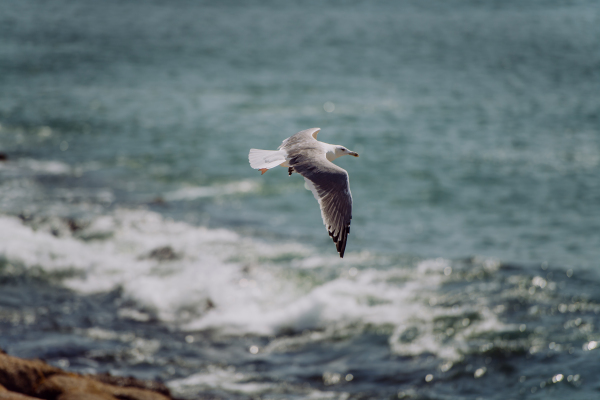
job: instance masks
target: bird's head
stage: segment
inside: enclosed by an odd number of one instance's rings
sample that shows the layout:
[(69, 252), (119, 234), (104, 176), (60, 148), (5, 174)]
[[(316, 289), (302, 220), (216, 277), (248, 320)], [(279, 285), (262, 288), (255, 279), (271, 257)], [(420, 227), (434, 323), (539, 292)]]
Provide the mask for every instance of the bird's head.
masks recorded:
[(350, 155), (355, 157), (359, 157), (359, 154), (353, 151), (351, 151), (343, 146), (336, 146), (335, 150), (335, 154), (336, 158), (346, 155)]

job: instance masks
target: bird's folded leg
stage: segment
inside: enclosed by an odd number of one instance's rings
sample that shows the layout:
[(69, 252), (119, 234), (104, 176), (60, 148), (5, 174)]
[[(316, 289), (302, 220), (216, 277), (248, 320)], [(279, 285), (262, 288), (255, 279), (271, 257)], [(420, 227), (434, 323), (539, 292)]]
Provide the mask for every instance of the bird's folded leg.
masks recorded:
[(261, 171), (261, 175), (262, 175), (268, 171), (268, 169), (266, 168), (262, 168), (258, 170)]
[(294, 171), (294, 168), (293, 167), (289, 167), (288, 170), (289, 176), (291, 176)]

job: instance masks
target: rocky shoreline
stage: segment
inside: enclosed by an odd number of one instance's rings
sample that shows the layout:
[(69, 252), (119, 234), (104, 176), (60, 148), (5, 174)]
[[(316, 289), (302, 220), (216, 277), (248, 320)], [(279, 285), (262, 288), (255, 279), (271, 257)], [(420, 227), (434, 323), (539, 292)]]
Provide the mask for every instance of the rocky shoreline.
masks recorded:
[(166, 386), (157, 382), (140, 380), (129, 377), (117, 377), (106, 374), (90, 375), (84, 375), (68, 372), (48, 364), (41, 360), (26, 360), (11, 356), (0, 350), (0, 400), (145, 400), (174, 400)]

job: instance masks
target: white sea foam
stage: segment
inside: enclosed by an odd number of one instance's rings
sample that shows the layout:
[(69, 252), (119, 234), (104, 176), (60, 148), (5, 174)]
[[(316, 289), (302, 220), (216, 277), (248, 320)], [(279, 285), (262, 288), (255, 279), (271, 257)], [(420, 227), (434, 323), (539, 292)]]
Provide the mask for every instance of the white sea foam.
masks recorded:
[(196, 394), (201, 390), (214, 389), (222, 389), (228, 392), (251, 395), (257, 395), (268, 392), (275, 388), (277, 384), (271, 383), (259, 383), (250, 381), (254, 378), (244, 373), (237, 372), (233, 369), (223, 369), (211, 366), (207, 371), (195, 374), (188, 377), (170, 382), (169, 386), (172, 390), (180, 393), (184, 393), (188, 392)]
[(208, 390), (223, 390), (227, 392), (256, 397), (262, 394), (267, 395), (275, 391), (286, 391), (293, 390), (294, 394), (302, 393), (302, 398), (311, 399), (333, 399), (343, 400), (348, 399), (349, 394), (345, 392), (329, 391), (321, 391), (303, 386), (292, 387), (289, 383), (284, 385), (280, 383), (264, 383), (256, 382), (257, 377), (247, 373), (236, 372), (234, 368), (230, 367), (225, 369), (213, 366), (209, 366), (206, 371), (200, 372), (185, 378), (173, 380), (167, 384), (171, 391), (185, 397), (191, 396), (195, 396), (200, 392)]
[(32, 159), (19, 159), (17, 163), (19, 167), (24, 168), (33, 172), (52, 175), (62, 175), (71, 173), (72, 169), (68, 164), (58, 161), (51, 160), (49, 161), (44, 161)]
[(23, 178), (28, 176), (51, 175), (71, 175), (79, 177), (85, 172), (101, 169), (102, 165), (95, 161), (88, 161), (72, 165), (56, 160), (42, 160), (26, 158), (18, 158), (14, 160), (9, 159), (9, 162), (0, 162), (0, 170), (8, 177), (18, 177)]
[[(36, 266), (48, 271), (73, 270), (81, 272), (63, 282), (68, 287), (85, 294), (122, 288), (125, 295), (136, 302), (139, 309), (125, 308), (118, 313), (121, 318), (148, 321), (152, 315), (167, 323), (172, 323), (186, 330), (216, 330), (229, 335), (259, 334), (270, 335), (284, 331), (325, 330), (338, 327), (374, 325), (394, 327), (389, 340), (391, 349), (398, 354), (416, 355), (428, 352), (456, 361), (470, 347), (469, 341), (483, 332), (507, 329), (483, 303), (476, 309), (435, 307), (435, 294), (452, 273), (449, 261), (444, 259), (425, 260), (414, 267), (388, 265), (381, 269), (375, 257), (367, 253), (349, 254), (343, 261), (335, 256), (320, 256), (298, 244), (272, 245), (244, 238), (229, 230), (204, 228), (169, 220), (154, 212), (138, 210), (118, 210), (112, 214), (97, 218), (78, 231), (57, 237), (45, 229), (34, 229), (15, 217), (0, 216), (0, 255), (10, 262), (29, 268)], [(437, 324), (438, 318), (461, 318), (470, 313), (478, 313), (479, 317), (448, 337), (441, 338)], [(166, 258), (160, 258), (161, 250), (167, 254)], [(269, 351), (278, 351), (273, 345)]]
[(9, 261), (21, 264), (26, 268), (39, 267), (47, 271), (71, 269), (85, 269), (94, 264), (94, 260), (86, 250), (87, 245), (72, 238), (58, 238), (43, 230), (36, 230), (24, 225), (18, 217), (0, 216), (0, 255)]
[(200, 198), (211, 197), (222, 195), (228, 195), (238, 193), (246, 193), (254, 191), (260, 186), (257, 182), (249, 180), (244, 180), (242, 181), (234, 182), (226, 184), (201, 187), (192, 187), (184, 188), (168, 193), (164, 196), (165, 200), (170, 201), (192, 200)]

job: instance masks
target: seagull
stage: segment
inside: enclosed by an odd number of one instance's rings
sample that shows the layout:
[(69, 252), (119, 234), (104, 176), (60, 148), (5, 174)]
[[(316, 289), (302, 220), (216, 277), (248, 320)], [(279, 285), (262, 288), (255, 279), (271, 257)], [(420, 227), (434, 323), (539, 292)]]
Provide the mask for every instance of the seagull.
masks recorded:
[(343, 259), (352, 216), (352, 197), (349, 185), (349, 177), (347, 171), (332, 163), (336, 159), (345, 155), (360, 157), (357, 153), (349, 150), (343, 146), (330, 144), (318, 141), (317, 136), (321, 128), (311, 128), (299, 132), (284, 140), (277, 150), (269, 150), (251, 149), (249, 153), (249, 161), (251, 167), (260, 171), (262, 175), (270, 169), (279, 166), (287, 168), (290, 177), (295, 171), (305, 178), (305, 188), (310, 189), (320, 206), (322, 219), (330, 236), (333, 240), (340, 257)]

